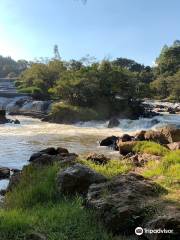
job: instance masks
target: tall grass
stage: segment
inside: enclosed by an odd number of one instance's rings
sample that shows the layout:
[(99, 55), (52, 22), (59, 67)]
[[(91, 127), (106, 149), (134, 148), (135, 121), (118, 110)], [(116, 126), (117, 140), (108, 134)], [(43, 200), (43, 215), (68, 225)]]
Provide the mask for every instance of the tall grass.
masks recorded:
[(32, 166), (28, 166), (22, 175), (20, 184), (11, 192), (6, 196), (5, 203), (6, 208), (0, 210), (0, 240), (19, 240), (26, 239), (27, 235), (33, 232), (41, 233), (46, 236), (48, 240), (66, 240), (70, 239), (77, 240), (112, 240), (113, 238), (111, 234), (107, 233), (101, 224), (96, 219), (94, 221), (93, 212), (83, 209), (82, 204), (82, 199), (77, 197), (73, 199), (66, 199), (62, 196), (58, 194), (56, 187), (56, 175), (59, 170), (58, 164), (53, 166), (39, 168), (35, 168)]

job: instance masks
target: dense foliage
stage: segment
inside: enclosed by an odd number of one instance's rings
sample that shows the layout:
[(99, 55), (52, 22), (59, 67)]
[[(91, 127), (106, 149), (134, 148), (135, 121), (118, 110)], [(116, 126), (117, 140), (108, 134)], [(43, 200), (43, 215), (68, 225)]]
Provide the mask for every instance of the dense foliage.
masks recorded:
[(0, 78), (7, 77), (16, 77), (23, 71), (27, 68), (28, 62), (24, 60), (22, 60), (16, 61), (9, 57), (6, 57), (0, 56)]
[(119, 104), (118, 103), (119, 99), (123, 99), (129, 102), (146, 97), (173, 100), (179, 101), (180, 91), (180, 41), (176, 40), (171, 46), (165, 46), (156, 60), (155, 66), (151, 67), (140, 64), (131, 59), (123, 58), (118, 58), (114, 60), (105, 60), (98, 62), (90, 58), (83, 59), (79, 61), (75, 60), (68, 61), (64, 61), (59, 58), (48, 59), (45, 61), (42, 59), (33, 63), (29, 63), (23, 60), (15, 61), (10, 58), (6, 58), (0, 57), (0, 77), (20, 75), (17, 85), (20, 91), (34, 94), (35, 97), (62, 100), (70, 104), (82, 107), (93, 107), (98, 105), (111, 107)]

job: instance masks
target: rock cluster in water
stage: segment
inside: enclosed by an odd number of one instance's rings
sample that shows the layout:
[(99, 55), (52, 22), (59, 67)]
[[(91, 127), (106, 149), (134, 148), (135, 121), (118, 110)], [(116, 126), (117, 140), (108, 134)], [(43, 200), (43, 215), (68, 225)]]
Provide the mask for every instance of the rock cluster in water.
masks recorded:
[(6, 118), (6, 111), (4, 110), (0, 110), (0, 124), (12, 123), (16, 124), (20, 124), (20, 121), (16, 119), (14, 120)]

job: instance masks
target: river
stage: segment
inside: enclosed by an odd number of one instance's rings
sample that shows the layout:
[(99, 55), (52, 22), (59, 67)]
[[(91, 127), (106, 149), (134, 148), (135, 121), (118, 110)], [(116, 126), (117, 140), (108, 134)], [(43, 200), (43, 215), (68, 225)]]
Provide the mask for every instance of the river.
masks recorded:
[[(29, 117), (19, 116), (13, 116), (13, 118), (20, 120), (21, 124), (19, 125), (10, 124), (0, 125), (0, 166), (21, 169), (24, 165), (28, 163), (28, 160), (31, 154), (47, 147), (54, 146), (59, 146), (67, 148), (69, 151), (81, 154), (86, 154), (90, 152), (94, 152), (107, 153), (105, 154), (115, 158), (119, 157), (119, 153), (110, 150), (103, 147), (99, 147), (99, 141), (105, 137), (113, 135), (119, 136), (125, 133), (129, 133), (133, 134), (138, 131), (144, 129), (157, 128), (169, 124), (174, 124), (179, 125), (180, 121), (180, 115), (168, 115), (166, 114), (162, 116), (158, 116), (153, 118), (159, 120), (159, 123), (155, 125), (152, 124), (152, 119), (127, 120), (129, 119), (120, 120), (120, 125), (116, 128), (111, 129), (107, 128), (108, 122), (97, 122), (93, 121), (84, 123), (79, 123), (74, 125), (52, 124), (53, 123), (42, 122), (38, 119), (34, 119)], [(0, 183), (0, 189), (5, 188), (8, 182), (7, 180), (2, 180)]]

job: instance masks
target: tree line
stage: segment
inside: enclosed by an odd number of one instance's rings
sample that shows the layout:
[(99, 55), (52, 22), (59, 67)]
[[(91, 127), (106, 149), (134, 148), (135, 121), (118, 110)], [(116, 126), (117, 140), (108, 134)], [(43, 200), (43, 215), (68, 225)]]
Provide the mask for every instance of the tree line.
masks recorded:
[(79, 61), (75, 60), (65, 61), (58, 58), (35, 61), (30, 63), (24, 60), (15, 61), (10, 58), (6, 58), (0, 57), (0, 76), (18, 76), (17, 86), (20, 91), (33, 94), (36, 98), (60, 99), (74, 105), (91, 107), (100, 102), (107, 104), (113, 105), (120, 99), (124, 99), (131, 101), (148, 97), (149, 98), (154, 98), (171, 100), (176, 101), (180, 101), (180, 41), (176, 40), (171, 46), (164, 46), (153, 67), (143, 65), (133, 60), (121, 57), (114, 60), (104, 60), (99, 62), (88, 58)]

